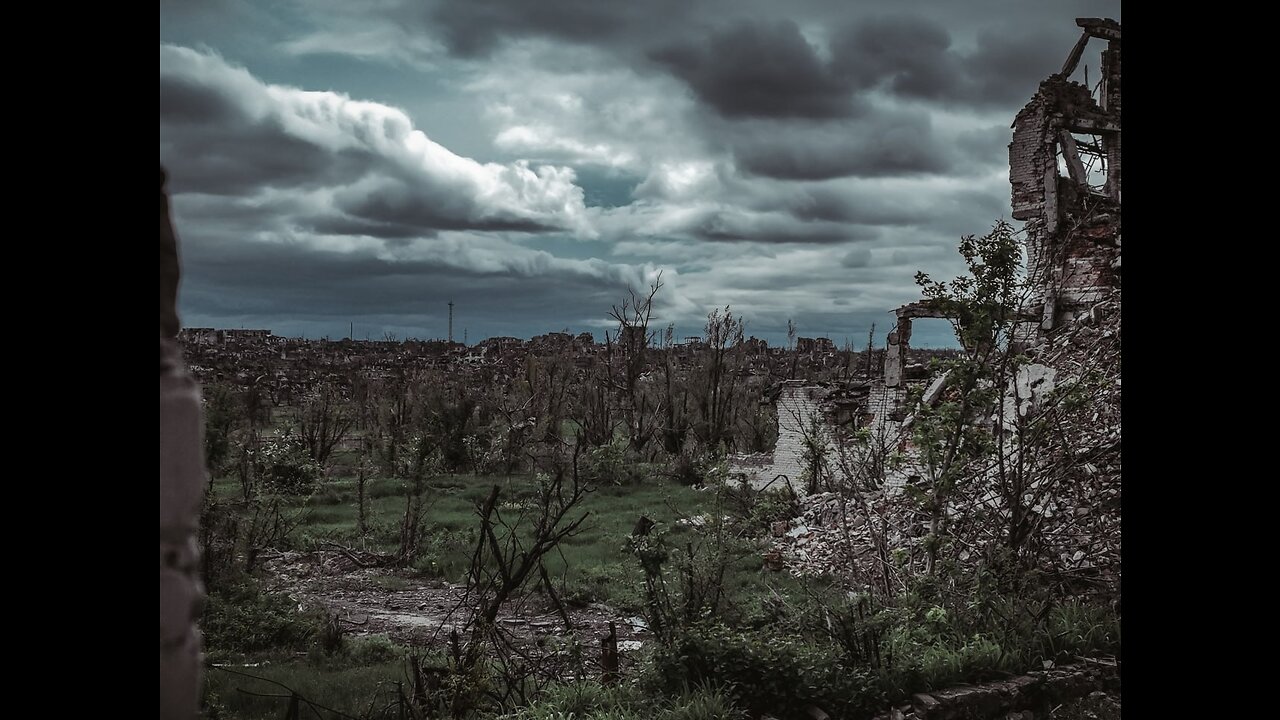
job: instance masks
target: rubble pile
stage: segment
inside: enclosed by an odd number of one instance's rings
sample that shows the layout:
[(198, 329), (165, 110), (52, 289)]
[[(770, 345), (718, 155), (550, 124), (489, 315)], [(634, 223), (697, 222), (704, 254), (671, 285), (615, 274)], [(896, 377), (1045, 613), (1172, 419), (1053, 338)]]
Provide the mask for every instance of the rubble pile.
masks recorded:
[(1118, 711), (1120, 683), (1118, 665), (1114, 660), (1088, 660), (1082, 664), (1033, 672), (1005, 680), (978, 685), (962, 686), (913, 695), (910, 703), (878, 716), (874, 720), (962, 720), (968, 718), (1002, 718), (1006, 720), (1030, 720), (1053, 717), (1056, 709), (1077, 699), (1088, 697), (1094, 704), (1109, 703)]
[[(997, 476), (970, 484), (967, 496), (952, 497), (945, 534), (956, 541), (947, 546), (943, 558), (965, 565), (979, 562), (982, 548), (1003, 545), (1011, 532), (1026, 533), (1025, 549), (1072, 592), (1118, 589), (1121, 565), (1121, 465), (1120, 292), (1118, 288), (1072, 322), (1059, 326), (1034, 353), (1033, 362), (1011, 383), (1004, 418), (1007, 427), (1029, 420), (1043, 421), (1042, 431), (1025, 431), (1006, 452), (1007, 467), (1021, 460), (1026, 482), (1018, 503), (1002, 492)], [(875, 536), (882, 538), (885, 555), (906, 552), (909, 563), (923, 555), (915, 550), (930, 528), (918, 502), (895, 487), (843, 497), (830, 491), (801, 498), (801, 515), (772, 526), (773, 543), (766, 555), (766, 565), (798, 575), (839, 574), (868, 581), (882, 572)]]
[(901, 498), (877, 491), (865, 494), (859, 498), (849, 498), (833, 492), (824, 492), (800, 498), (801, 514), (792, 520), (775, 522), (770, 530), (775, 540), (769, 552), (780, 566), (796, 576), (813, 576), (836, 573), (865, 578), (881, 571), (872, 530), (873, 524), (886, 541), (887, 548), (911, 548), (920, 542), (925, 530), (916, 520), (900, 521), (914, 515)]
[(1121, 330), (1121, 294), (1118, 288), (1052, 336), (1038, 352), (1036, 360), (1079, 382), (1076, 391), (1088, 395), (1079, 410), (1061, 412), (1055, 429), (1036, 450), (1036, 463), (1056, 486), (1052, 494), (1056, 511), (1042, 514), (1038, 536), (1044, 548), (1061, 562), (1057, 566), (1067, 572), (1109, 577), (1118, 582), (1121, 564)]

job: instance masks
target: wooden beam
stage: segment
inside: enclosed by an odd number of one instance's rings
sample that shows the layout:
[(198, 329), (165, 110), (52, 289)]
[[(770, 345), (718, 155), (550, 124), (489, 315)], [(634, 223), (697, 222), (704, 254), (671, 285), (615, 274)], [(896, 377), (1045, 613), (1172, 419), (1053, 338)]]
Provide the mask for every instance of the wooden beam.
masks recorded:
[(1117, 133), (1121, 131), (1120, 121), (1101, 117), (1077, 116), (1075, 117), (1062, 117), (1061, 126), (1073, 132), (1092, 134)]
[(1082, 56), (1082, 54), (1090, 38), (1090, 34), (1086, 31), (1081, 36), (1070, 53), (1060, 73), (1064, 78), (1068, 78), (1075, 70)]
[(1075, 140), (1071, 133), (1065, 129), (1059, 131), (1059, 138), (1069, 174), (1072, 180), (1079, 184), (1087, 184), (1087, 176), (1076, 146)]
[(1089, 35), (1102, 39), (1120, 41), (1121, 39), (1121, 24), (1112, 19), (1094, 18), (1077, 18), (1076, 23), (1080, 27)]

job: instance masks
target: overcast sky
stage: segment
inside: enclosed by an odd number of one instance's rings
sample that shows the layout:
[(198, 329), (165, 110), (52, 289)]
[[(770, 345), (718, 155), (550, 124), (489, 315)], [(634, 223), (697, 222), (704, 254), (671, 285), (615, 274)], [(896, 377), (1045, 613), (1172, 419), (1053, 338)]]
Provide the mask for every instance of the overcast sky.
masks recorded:
[[(160, 4), (160, 160), (168, 171), (183, 264), (180, 309), (185, 326), (268, 328), (280, 335), (343, 338), (353, 322), (356, 337), (445, 337), (449, 299), (455, 304), (455, 339), (587, 330), (602, 339), (610, 306), (662, 273), (654, 327), (674, 323), (680, 336), (699, 334), (709, 310), (727, 305), (747, 319), (748, 333), (782, 345), (790, 317), (801, 334), (863, 345), (872, 322), (881, 346), (895, 307), (919, 298), (915, 271), (946, 279), (963, 270), (956, 248), (962, 234), (981, 234), (1010, 213), (1007, 156), (1011, 120), (1043, 78), (1059, 69), (1079, 34), (1074, 17), (1121, 17), (1119, 1), (659, 0), (375, 0), (162, 0)], [(953, 346), (944, 322), (918, 324), (913, 345)], [(1081, 62), (1095, 78), (1101, 41), (1094, 40)]]

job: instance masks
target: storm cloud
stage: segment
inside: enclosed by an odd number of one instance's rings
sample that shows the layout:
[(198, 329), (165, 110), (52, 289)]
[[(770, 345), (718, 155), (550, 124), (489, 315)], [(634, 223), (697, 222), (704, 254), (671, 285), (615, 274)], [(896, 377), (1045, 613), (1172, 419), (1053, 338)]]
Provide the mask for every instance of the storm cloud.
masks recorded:
[[(187, 324), (268, 327), (281, 334), (340, 335), (354, 322), (357, 334), (440, 337), (448, 300), (471, 337), (604, 329), (610, 304), (663, 273), (657, 320), (695, 335), (710, 309), (728, 304), (748, 319), (750, 333), (778, 343), (793, 319), (804, 334), (864, 340), (871, 323), (886, 331), (893, 307), (917, 299), (916, 270), (944, 279), (963, 270), (956, 243), (1009, 215), (1007, 152), (1012, 118), (1043, 78), (1058, 70), (1079, 34), (1074, 17), (1120, 17), (1118, 1), (1027, 3), (1008, 0), (843, 3), (832, 0), (605, 3), (592, 0), (380, 0), (357, 8), (339, 0), (262, 3), (165, 1), (161, 2), (160, 159), (168, 170), (184, 265), (180, 304)], [(1097, 62), (1095, 43), (1077, 71)]]
[(780, 21), (775, 23), (744, 22), (694, 42), (668, 46), (651, 52), (651, 57), (687, 83), (698, 97), (722, 115), (729, 117), (782, 117), (825, 118), (850, 116), (860, 109), (854, 102), (849, 82), (836, 74), (821, 60), (793, 22)]

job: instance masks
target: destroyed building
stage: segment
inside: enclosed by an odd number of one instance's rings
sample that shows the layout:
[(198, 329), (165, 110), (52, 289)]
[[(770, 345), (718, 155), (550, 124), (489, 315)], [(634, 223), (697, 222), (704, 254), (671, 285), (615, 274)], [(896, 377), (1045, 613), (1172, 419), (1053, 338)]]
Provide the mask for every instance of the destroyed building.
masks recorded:
[[(1034, 353), (1038, 348), (1051, 357), (1059, 352), (1055, 338), (1073, 333), (1074, 322), (1097, 323), (1104, 312), (1118, 313), (1119, 302), (1110, 298), (1120, 286), (1121, 184), (1121, 25), (1112, 19), (1080, 18), (1075, 22), (1083, 31), (1060, 71), (1046, 78), (1014, 120), (1009, 151), (1012, 217), (1024, 222), (1028, 295), (1012, 342)], [(908, 364), (913, 321), (920, 318), (945, 318), (946, 313), (928, 301), (916, 301), (893, 310), (897, 321), (887, 338), (882, 377), (868, 382), (831, 384), (789, 381), (776, 388), (767, 399), (778, 409), (778, 443), (772, 457), (738, 456), (731, 461), (731, 474), (762, 487), (785, 475), (794, 485), (804, 472), (805, 443), (815, 434), (812, 419), (817, 418), (831, 455), (838, 450), (832, 438), (853, 429), (872, 427), (883, 437), (906, 434), (908, 386), (929, 384), (922, 397), (925, 403), (937, 398), (946, 385), (943, 378), (930, 378), (924, 366)], [(1105, 40), (1095, 84), (1090, 87), (1087, 66), (1081, 83), (1072, 79), (1091, 40)], [(887, 480), (891, 486), (910, 481), (910, 468)]]
[[(1016, 117), (1009, 147), (1012, 217), (1025, 222), (1027, 270), (1033, 293), (1027, 309), (1038, 312), (1038, 321), (1024, 323), (1018, 340), (1029, 346), (1039, 345), (1046, 335), (1085, 312), (1120, 282), (1121, 186), (1121, 24), (1111, 19), (1081, 18), (1076, 21), (1084, 32), (1059, 72), (1044, 80), (1033, 97)], [(1086, 67), (1084, 83), (1071, 80), (1091, 39), (1105, 40), (1096, 87), (1089, 87)]]

